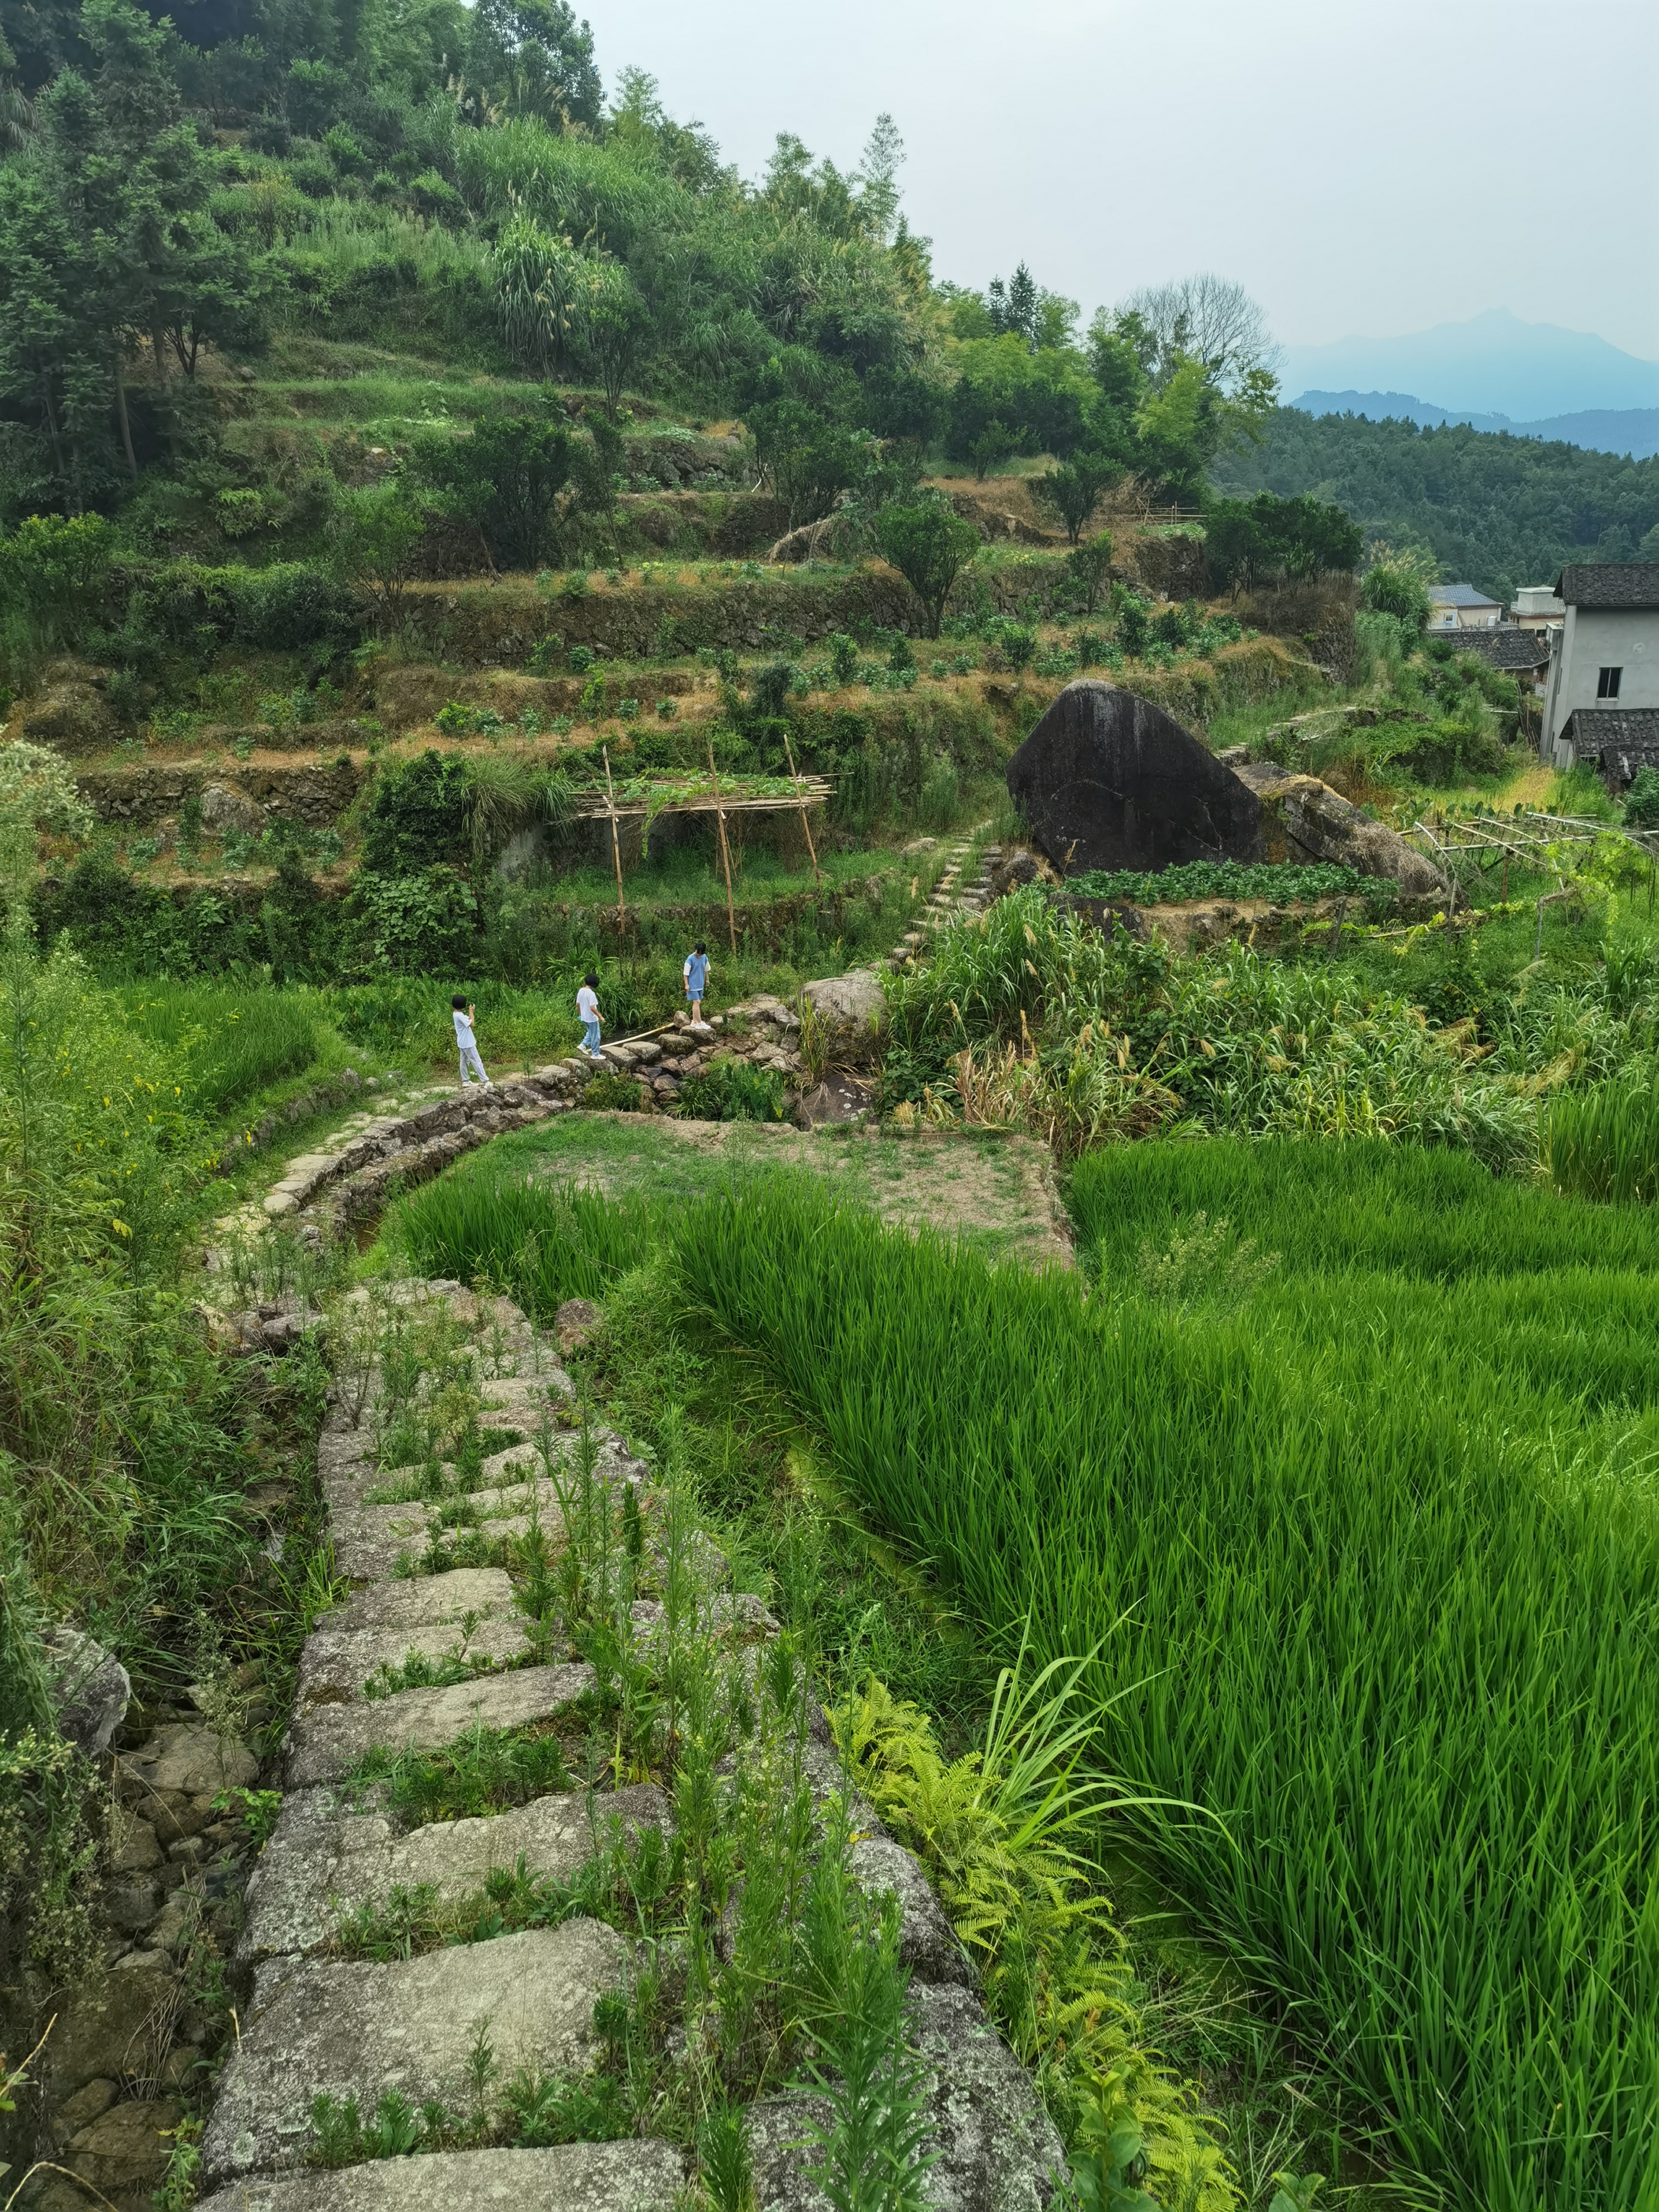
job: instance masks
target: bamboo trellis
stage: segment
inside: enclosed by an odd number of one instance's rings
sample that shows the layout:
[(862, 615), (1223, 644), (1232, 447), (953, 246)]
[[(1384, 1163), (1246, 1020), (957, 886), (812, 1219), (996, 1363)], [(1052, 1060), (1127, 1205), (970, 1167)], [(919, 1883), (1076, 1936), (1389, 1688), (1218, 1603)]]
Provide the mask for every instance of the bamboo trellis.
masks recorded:
[(1649, 863), (1649, 898), (1651, 909), (1659, 854), (1659, 833), (1605, 823), (1592, 817), (1558, 816), (1540, 810), (1511, 817), (1478, 816), (1443, 820), (1431, 825), (1417, 819), (1409, 833), (1427, 847), (1443, 867), (1452, 887), (1451, 910), (1455, 911), (1460, 880), (1458, 862), (1472, 860), (1481, 873), (1502, 861), (1500, 898), (1507, 904), (1510, 862), (1516, 860), (1550, 868), (1561, 888), (1538, 899), (1538, 945), (1541, 948), (1542, 910), (1568, 893), (1560, 872), (1550, 860), (1552, 849), (1571, 845), (1590, 845), (1605, 837), (1614, 837), (1632, 845)]

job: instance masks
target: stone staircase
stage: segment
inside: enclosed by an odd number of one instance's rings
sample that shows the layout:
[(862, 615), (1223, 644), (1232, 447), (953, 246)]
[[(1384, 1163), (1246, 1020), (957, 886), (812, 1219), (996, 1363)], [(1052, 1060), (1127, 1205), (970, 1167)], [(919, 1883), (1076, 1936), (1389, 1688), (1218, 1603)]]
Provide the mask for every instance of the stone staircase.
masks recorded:
[[(336, 1389), (317, 1452), (337, 1573), (351, 1589), (307, 1639), (283, 1754), (285, 1793), (276, 1826), (249, 1879), (235, 1966), (251, 1984), (201, 2147), (204, 2212), (647, 2212), (699, 2204), (685, 2135), (514, 2145), (502, 2093), (514, 2081), (569, 2084), (590, 2074), (605, 2048), (594, 2010), (660, 1968), (676, 1938), (649, 1948), (592, 1914), (372, 1961), (340, 1955), (342, 1916), (395, 1907), (399, 1899), (460, 1907), (502, 1872), (573, 1881), (596, 1853), (673, 1826), (668, 1796), (650, 1778), (610, 1788), (605, 1767), (489, 1816), (408, 1823), (380, 1788), (350, 1779), (367, 1753), (455, 1753), (504, 1728), (575, 1741), (594, 1712), (594, 1669), (556, 1647), (522, 1601), (526, 1550), (509, 1540), (540, 1529), (557, 1553), (577, 1542), (576, 1465), (610, 1510), (632, 1492), (647, 1586), (675, 1540), (648, 1470), (618, 1437), (573, 1417), (573, 1384), (550, 1346), (512, 1305), (443, 1282), (398, 1285), (395, 1310), (409, 1327), (439, 1322), (468, 1341), (483, 1424), (514, 1439), (462, 1474), (446, 1464), (438, 1496), (386, 1500), (400, 1482), (375, 1443), (385, 1394), (377, 1377), (362, 1396), (358, 1426)], [(928, 2115), (938, 2158), (929, 2201), (994, 2212), (1041, 2212), (1053, 2197), (1061, 2146), (1030, 2081), (985, 2017), (969, 1963), (913, 1858), (854, 1793), (850, 1874), (860, 1889), (898, 1899), (914, 2039), (927, 2067)], [(732, 1595), (722, 1555), (695, 1528), (686, 1542), (706, 1663), (721, 1668), (722, 1695), (757, 1696), (762, 1652), (776, 1627), (754, 1598)], [(806, 2131), (827, 2108), (805, 2091), (786, 2091), (751, 2106), (746, 2117), (758, 2212), (822, 2212)], [(322, 2165), (315, 2114), (319, 2096), (369, 2119), (389, 2097), (413, 2126), (422, 2108), (464, 2119), (411, 2156), (356, 2151)], [(820, 1820), (830, 1794), (848, 1794), (821, 1711), (793, 1740)], [(670, 1624), (660, 1600), (639, 1596), (629, 1613), (633, 1651), (648, 1666), (660, 1659)], [(483, 1670), (447, 1686), (372, 1690), (446, 1665)]]
[(992, 881), (1000, 858), (1000, 848), (994, 845), (981, 848), (980, 877), (965, 890), (961, 886), (961, 870), (973, 843), (970, 836), (958, 841), (947, 849), (947, 865), (924, 912), (922, 925), (908, 932), (888, 956), (889, 965), (899, 969), (911, 965), (924, 957), (933, 935), (947, 923), (978, 915), (992, 900)]

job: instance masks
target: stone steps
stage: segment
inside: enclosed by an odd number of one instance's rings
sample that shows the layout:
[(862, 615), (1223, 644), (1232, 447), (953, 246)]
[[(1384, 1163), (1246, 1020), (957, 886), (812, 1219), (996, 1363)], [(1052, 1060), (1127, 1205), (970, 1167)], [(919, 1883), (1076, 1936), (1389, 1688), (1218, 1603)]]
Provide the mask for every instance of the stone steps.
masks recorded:
[(286, 1778), (291, 1790), (341, 1779), (375, 1746), (429, 1752), (448, 1748), (478, 1728), (497, 1730), (532, 1726), (555, 1719), (592, 1689), (593, 1674), (586, 1665), (568, 1664), (521, 1668), (448, 1687), (406, 1690), (385, 1698), (323, 1705), (295, 1717), (287, 1737)]
[[(489, 2129), (502, 2129), (501, 2090), (517, 2071), (574, 2079), (599, 2057), (594, 2004), (629, 1982), (634, 1954), (622, 1934), (592, 1917), (448, 1947), (387, 1964), (356, 1962), (337, 1954), (339, 1917), (424, 1887), (439, 1909), (465, 1905), (502, 1869), (569, 1881), (615, 1832), (669, 1826), (669, 1800), (652, 1781), (611, 1792), (561, 1787), (511, 1811), (401, 1829), (382, 1790), (346, 1791), (343, 1777), (369, 1748), (438, 1750), (486, 1730), (554, 1723), (593, 1686), (586, 1665), (522, 1666), (458, 1686), (368, 1699), (362, 1685), (377, 1664), (459, 1650), (522, 1657), (529, 1640), (507, 1571), (495, 1566), (410, 1577), (398, 1572), (400, 1553), (424, 1540), (430, 1504), (370, 1506), (364, 1495), (386, 1480), (337, 1399), (318, 1455), (331, 1510), (337, 1567), (362, 1583), (313, 1631), (301, 1659), (299, 1696), (285, 1747), (287, 1796), (248, 1886), (236, 1960), (252, 1985), (203, 2143), (204, 2212), (465, 2212), (474, 2204), (526, 2212), (670, 2212), (690, 2177), (683, 2153), (656, 2140), (532, 2149), (456, 2150), (315, 2168), (314, 2100), (354, 2100), (364, 2126), (389, 2091), (415, 2106), (440, 2100), (465, 2125), (477, 2110), (468, 2064), (488, 2045)], [(1037, 2208), (1060, 2148), (1029, 2078), (984, 2018), (971, 1966), (916, 1862), (854, 1794), (850, 1876), (863, 1890), (898, 1899), (901, 1960), (912, 1974), (912, 2027), (924, 2058), (946, 2203)], [(538, 1372), (489, 1384), (495, 1426), (520, 1425), (571, 1389), (520, 1315), (447, 1284), (393, 1293), (412, 1304), (441, 1297)], [(778, 1627), (757, 1599), (731, 1591), (726, 1560), (701, 1530), (693, 1530), (690, 1554), (712, 1662), (755, 1678), (762, 1644)], [(754, 2107), (750, 2122), (760, 2212), (807, 2212), (822, 2201), (806, 2174), (814, 2154), (801, 2141), (811, 2101), (783, 2096)], [(555, 1485), (541, 1478), (471, 1493), (490, 1537), (527, 1526), (530, 1500), (550, 1533), (562, 1533)], [(820, 1714), (800, 1753), (817, 1806), (847, 1787)], [(644, 1484), (647, 1473), (611, 1432), (597, 1431), (602, 1482)], [(636, 1654), (653, 1666), (665, 1631), (662, 1603), (641, 1597), (632, 1606)], [(210, 1777), (161, 1743), (151, 1765), (160, 1782), (198, 1790)], [(646, 1560), (657, 1565), (660, 1534), (649, 1504)]]
[(396, 1887), (429, 1884), (441, 1902), (456, 1903), (478, 1892), (492, 1870), (514, 1868), (521, 1856), (531, 1872), (563, 1881), (576, 1875), (614, 1820), (628, 1830), (668, 1824), (667, 1801), (654, 1785), (642, 1784), (609, 1793), (568, 1792), (543, 1797), (519, 1808), (489, 1817), (434, 1823), (399, 1836), (385, 1817), (350, 1808), (339, 1790), (325, 1786), (289, 1792), (246, 1892), (246, 1917), (236, 1956), (246, 1965), (277, 1954), (310, 1953), (327, 1947), (336, 1936), (336, 1910), (385, 1903)]
[(312, 2107), (317, 2095), (356, 2099), (366, 2121), (384, 2094), (395, 2090), (415, 2104), (439, 2099), (464, 2115), (471, 2108), (466, 2066), (481, 2033), (487, 2038), (501, 2083), (521, 2068), (542, 2075), (580, 2075), (598, 2056), (592, 2013), (598, 1998), (627, 1980), (629, 1948), (616, 1930), (592, 1919), (576, 1919), (553, 1929), (534, 1929), (386, 1965), (364, 1965), (294, 1956), (273, 1958), (258, 1966), (237, 2047), (225, 2070), (201, 2149), (204, 2179), (216, 2185), (252, 2172), (301, 2166), (313, 2142)]
[(197, 2212), (667, 2212), (684, 2183), (687, 2169), (684, 2154), (669, 2144), (650, 2139), (605, 2144), (581, 2143), (546, 2149), (494, 2149), (383, 2160), (353, 2168), (241, 2180), (202, 2201)]

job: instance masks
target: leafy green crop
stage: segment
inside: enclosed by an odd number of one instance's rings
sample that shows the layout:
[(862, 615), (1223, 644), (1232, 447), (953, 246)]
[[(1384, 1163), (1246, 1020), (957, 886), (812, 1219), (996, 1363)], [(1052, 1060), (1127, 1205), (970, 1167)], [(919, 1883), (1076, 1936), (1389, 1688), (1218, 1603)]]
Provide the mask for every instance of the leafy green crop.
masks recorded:
[(1378, 880), (1364, 878), (1353, 869), (1334, 865), (1256, 864), (1200, 861), (1175, 866), (1155, 873), (1096, 870), (1066, 879), (1067, 893), (1089, 899), (1121, 900), (1143, 905), (1211, 897), (1263, 899), (1283, 904), (1380, 890)]

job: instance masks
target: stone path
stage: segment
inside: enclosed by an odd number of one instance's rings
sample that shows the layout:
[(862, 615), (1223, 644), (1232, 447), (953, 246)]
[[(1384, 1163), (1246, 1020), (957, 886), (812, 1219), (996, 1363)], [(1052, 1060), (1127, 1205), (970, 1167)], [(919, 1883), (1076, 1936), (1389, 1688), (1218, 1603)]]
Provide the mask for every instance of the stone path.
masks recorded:
[(971, 917), (982, 912), (992, 898), (992, 879), (1000, 857), (1000, 847), (993, 845), (981, 849), (980, 878), (965, 890), (959, 889), (961, 867), (971, 848), (971, 838), (960, 840), (948, 848), (949, 862), (924, 913), (923, 926), (909, 930), (888, 956), (890, 965), (901, 969), (923, 957), (933, 935), (949, 922)]
[[(495, 1545), (492, 1564), (410, 1574), (449, 1528), (444, 1500), (378, 1506), (372, 1495), (388, 1478), (375, 1455), (376, 1386), (363, 1427), (353, 1427), (338, 1391), (325, 1423), (318, 1462), (340, 1566), (357, 1585), (309, 1637), (284, 1751), (286, 1792), (275, 1830), (249, 1881), (236, 1965), (246, 1983), (235, 2050), (224, 2069), (202, 2146), (204, 2212), (451, 2212), (495, 2205), (526, 2212), (671, 2212), (691, 2171), (678, 2143), (652, 2138), (369, 2156), (360, 2140), (332, 2167), (317, 2165), (316, 2100), (353, 2100), (365, 2126), (390, 2094), (411, 2114), (426, 2101), (475, 2117), (474, 2137), (504, 2132), (505, 2108), (483, 2108), (511, 2080), (569, 2083), (602, 2054), (594, 2008), (652, 1965), (614, 1925), (584, 1915), (374, 1963), (341, 1954), (341, 1915), (386, 1909), (411, 1897), (467, 1909), (493, 1874), (573, 1879), (611, 1838), (672, 1830), (670, 1802), (652, 1781), (595, 1790), (567, 1783), (490, 1816), (405, 1823), (382, 1788), (348, 1778), (368, 1749), (464, 1752), (483, 1729), (580, 1733), (576, 1704), (593, 1690), (593, 1670), (558, 1653), (538, 1658), (515, 1583), (514, 1554)], [(850, 1873), (866, 1892), (896, 1895), (939, 2164), (928, 2182), (929, 2203), (963, 2212), (1040, 2212), (1050, 2201), (1061, 2147), (1026, 2075), (984, 2017), (972, 1967), (911, 1856), (856, 1798)], [(560, 1455), (570, 1444), (570, 1378), (515, 1308), (444, 1283), (400, 1286), (401, 1317), (467, 1332), (491, 1422), (520, 1428), (520, 1461), (537, 1422), (536, 1474), (493, 1488), (502, 1507), (531, 1498), (526, 1509), (467, 1534), (538, 1525), (559, 1550), (575, 1540)], [(749, 2126), (760, 2212), (823, 2212), (803, 2139), (823, 2100), (784, 2094), (750, 2108)], [(750, 1680), (773, 1624), (756, 1600), (729, 1594), (724, 1561), (704, 1536), (689, 1547), (710, 1644)], [(648, 1471), (615, 1435), (599, 1434), (593, 1477), (605, 1498), (640, 1499), (647, 1566), (668, 1540)], [(158, 1744), (148, 1764), (158, 1800), (189, 1805), (214, 1777), (198, 1772), (199, 1746)], [(410, 1663), (483, 1665), (475, 1680), (369, 1695), (372, 1677)], [(811, 1740), (795, 1737), (815, 1803), (846, 1788), (817, 1708)], [(642, 1597), (632, 1606), (634, 1648), (648, 1668), (663, 1650), (664, 1605)]]

